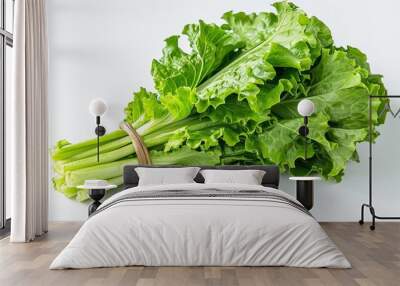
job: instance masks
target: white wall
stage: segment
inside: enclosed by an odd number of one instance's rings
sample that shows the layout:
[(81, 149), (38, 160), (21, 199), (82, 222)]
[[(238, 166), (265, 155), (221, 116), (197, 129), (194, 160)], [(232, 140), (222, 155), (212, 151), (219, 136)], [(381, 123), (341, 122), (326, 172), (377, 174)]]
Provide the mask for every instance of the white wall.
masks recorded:
[[(151, 88), (150, 64), (152, 59), (160, 56), (164, 38), (173, 34), (179, 33), (185, 24), (201, 19), (211, 22), (219, 22), (219, 18), (226, 10), (245, 11), (261, 11), (269, 8), (267, 0), (220, 0), (216, 1), (208, 0), (144, 0), (140, 1), (124, 0), (48, 0), (49, 43), (50, 53), (49, 98), (49, 139), (52, 146), (58, 139), (66, 138), (74, 142), (93, 136), (94, 119), (89, 115), (87, 108), (91, 99), (98, 97), (106, 99), (110, 107), (103, 121), (108, 130), (115, 129), (123, 116), (123, 108), (130, 98), (130, 91), (143, 86)], [(331, 0), (299, 0), (295, 2), (311, 15), (318, 16), (330, 27), (337, 45), (353, 45), (361, 49), (368, 55), (373, 71), (385, 75), (385, 84), (391, 94), (400, 94), (400, 55), (398, 51), (400, 40), (398, 29), (400, 25), (400, 2), (395, 0), (378, 1), (374, 0), (349, 0), (345, 1)], [(312, 212), (320, 221), (353, 221), (359, 219), (360, 204), (367, 200), (368, 188), (368, 145), (363, 143), (360, 147), (361, 164), (350, 163), (343, 182), (339, 184), (321, 182), (316, 185), (316, 197), (315, 206)], [(399, 119), (392, 120), (381, 129), (383, 135), (376, 146), (375, 167), (376, 172), (375, 195), (376, 207), (380, 215), (400, 215), (399, 169), (397, 163), (400, 159), (400, 149), (397, 144), (400, 137)], [(72, 201), (51, 189), (49, 202), (50, 206), (49, 214), (50, 220), (84, 220), (88, 211), (86, 205)], [(281, 187), (294, 194), (294, 184), (283, 177)]]

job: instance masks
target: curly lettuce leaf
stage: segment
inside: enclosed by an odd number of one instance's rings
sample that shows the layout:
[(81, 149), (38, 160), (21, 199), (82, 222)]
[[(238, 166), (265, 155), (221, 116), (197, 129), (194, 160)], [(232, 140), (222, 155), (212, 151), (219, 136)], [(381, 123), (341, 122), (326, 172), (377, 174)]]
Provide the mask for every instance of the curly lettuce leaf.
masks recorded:
[(125, 121), (131, 123), (132, 127), (137, 128), (138, 133), (142, 135), (146, 135), (180, 120), (187, 118), (192, 112), (196, 99), (193, 90), (186, 87), (181, 87), (176, 90), (174, 94), (169, 93), (159, 96), (155, 93), (147, 91), (146, 89), (142, 88), (137, 92), (133, 94), (133, 98), (132, 100), (125, 109)]
[[(263, 109), (263, 103), (259, 102), (260, 86), (277, 77), (277, 68), (295, 69), (299, 71), (305, 71), (309, 69), (318, 54), (313, 51), (314, 47), (318, 52), (322, 43), (326, 45), (330, 42), (326, 39), (330, 32), (321, 24), (323, 32), (311, 30), (309, 26), (311, 22), (316, 23), (317, 21), (310, 18), (293, 4), (285, 2), (274, 3), (278, 14), (266, 13), (247, 15), (243, 13), (234, 14), (230, 11), (222, 17), (228, 22), (222, 27), (232, 31), (240, 40), (246, 44), (246, 48), (242, 51), (238, 57), (196, 88), (199, 100), (196, 106), (198, 112), (205, 112), (210, 105), (215, 108), (225, 103), (226, 98), (232, 94), (237, 94), (240, 100), (247, 100), (253, 111), (258, 112)], [(319, 40), (321, 33), (323, 40)]]
[(151, 120), (165, 116), (167, 112), (166, 108), (159, 103), (157, 94), (149, 91), (144, 88), (140, 88), (138, 92), (133, 93), (132, 100), (128, 104), (125, 109), (125, 121), (131, 123), (134, 128), (139, 127), (145, 123)]
[(251, 49), (265, 42), (273, 42), (278, 43), (290, 50), (298, 57), (303, 59), (303, 61), (308, 63), (313, 62), (320, 54), (321, 48), (331, 46), (333, 42), (329, 28), (325, 24), (315, 17), (309, 17), (300, 9), (292, 3), (284, 1), (272, 4), (277, 9), (277, 14), (265, 12), (247, 14), (242, 12), (234, 13), (232, 11), (225, 13), (222, 18), (227, 22), (222, 26), (226, 29), (232, 30), (239, 39), (246, 44), (246, 49)]
[(162, 94), (173, 93), (180, 87), (188, 87), (192, 89), (199, 85), (203, 80), (217, 69), (226, 57), (243, 45), (227, 31), (214, 24), (210, 24), (200, 21), (199, 24), (190, 24), (185, 26), (182, 33), (186, 35), (191, 47), (191, 53), (184, 52), (179, 46), (179, 36), (171, 36), (165, 40), (166, 45), (163, 51), (163, 57), (159, 60), (153, 60), (152, 67), (152, 73), (156, 89)]
[[(368, 83), (369, 73), (342, 49), (332, 50), (324, 49), (319, 63), (310, 71), (311, 79), (308, 87), (307, 98), (314, 102), (316, 108), (316, 112), (322, 112), (328, 116), (331, 125), (337, 127), (354, 129), (361, 128), (366, 128), (368, 124), (368, 96), (375, 93), (370, 88), (378, 89), (381, 93), (385, 93), (382, 83)], [(274, 114), (283, 119), (294, 118), (298, 118), (297, 105), (302, 98), (283, 101), (272, 108)], [(374, 123), (378, 123), (378, 111), (381, 105), (381, 101), (375, 101), (373, 105), (373, 119)]]
[[(353, 55), (343, 49), (331, 50), (323, 49), (320, 61), (310, 72), (311, 77), (307, 94), (308, 98), (315, 104), (317, 115), (310, 118), (310, 137), (315, 155), (308, 159), (308, 163), (303, 162), (302, 172), (319, 172), (327, 178), (340, 180), (348, 161), (356, 157), (356, 144), (366, 140), (368, 135), (368, 100), (371, 93), (371, 86), (376, 90), (384, 91), (383, 86), (377, 88), (379, 82), (368, 83), (369, 73), (364, 63), (355, 60)], [(272, 112), (279, 119), (272, 132), (283, 137), (276, 141), (284, 142), (295, 141), (299, 136), (297, 131), (300, 125), (295, 126), (293, 122), (299, 122), (297, 105), (301, 98), (283, 101), (273, 107)], [(296, 149), (294, 145), (287, 146), (283, 145), (280, 149), (276, 146), (276, 154), (266, 156), (272, 157), (272, 161), (278, 164), (284, 169), (295, 169), (301, 156), (289, 156), (285, 159), (285, 154), (300, 154), (300, 146)], [(376, 125), (380, 116), (378, 113), (381, 103), (378, 99), (372, 106), (373, 121)], [(321, 136), (314, 137), (314, 128), (321, 132)], [(313, 126), (315, 121), (314, 117), (318, 119), (320, 126)]]

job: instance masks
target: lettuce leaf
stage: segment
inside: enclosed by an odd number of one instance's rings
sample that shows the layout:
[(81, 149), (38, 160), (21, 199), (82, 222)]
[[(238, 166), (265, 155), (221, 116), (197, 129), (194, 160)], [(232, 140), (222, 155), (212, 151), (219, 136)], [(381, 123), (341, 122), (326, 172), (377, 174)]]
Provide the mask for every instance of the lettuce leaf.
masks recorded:
[[(310, 139), (316, 156), (307, 159), (307, 164), (303, 164), (301, 171), (305, 173), (317, 172), (328, 178), (340, 180), (348, 161), (357, 157), (356, 150), (356, 144), (366, 140), (368, 135), (368, 103), (371, 85), (381, 85), (377, 83), (368, 84), (368, 74), (363, 63), (357, 61), (343, 49), (323, 49), (320, 61), (310, 72), (311, 77), (307, 94), (307, 98), (314, 102), (317, 115), (310, 119)], [(298, 121), (297, 105), (301, 98), (285, 100), (272, 107), (272, 112), (280, 119), (272, 131), (280, 134), (283, 142), (294, 140), (301, 122), (296, 127), (293, 123)], [(272, 160), (280, 165), (283, 170), (288, 169), (294, 171), (297, 159), (303, 158), (300, 151), (301, 146), (295, 144), (287, 147), (275, 148), (279, 158), (284, 158), (284, 154), (298, 154), (294, 156), (288, 156), (286, 160)], [(378, 123), (379, 112), (381, 101), (376, 101), (372, 106), (372, 116), (374, 123)], [(315, 136), (315, 129), (319, 130), (321, 136)], [(383, 84), (379, 89), (384, 94)], [(319, 123), (316, 127), (315, 120)]]
[(215, 24), (207, 24), (202, 20), (197, 24), (186, 25), (182, 33), (186, 35), (192, 49), (191, 53), (186, 53), (179, 46), (179, 36), (171, 36), (165, 40), (166, 44), (164, 49), (162, 59), (152, 61), (152, 73), (155, 85), (160, 94), (175, 93), (179, 87), (187, 87), (192, 89), (196, 87), (208, 76), (218, 68), (226, 57), (242, 46), (240, 42), (229, 33)]

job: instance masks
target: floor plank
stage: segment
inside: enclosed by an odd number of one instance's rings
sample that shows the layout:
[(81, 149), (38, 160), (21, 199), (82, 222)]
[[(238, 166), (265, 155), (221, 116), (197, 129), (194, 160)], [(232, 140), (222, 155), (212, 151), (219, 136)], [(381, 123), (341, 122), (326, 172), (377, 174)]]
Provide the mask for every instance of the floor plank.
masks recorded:
[(51, 262), (79, 229), (81, 223), (67, 222), (50, 223), (50, 229), (49, 233), (29, 244), (10, 244), (7, 238), (0, 241), (0, 286), (49, 285), (65, 286), (80, 285), (88, 286), (109, 285), (160, 286), (218, 286), (222, 285), (235, 286), (299, 285), (310, 286), (328, 285), (365, 286), (383, 286), (400, 285), (400, 239), (400, 223), (390, 222), (379, 222), (376, 231), (372, 232), (368, 229), (368, 225), (361, 226), (356, 223), (325, 223), (321, 224), (331, 238), (345, 254), (352, 264), (353, 269), (314, 269), (279, 267), (128, 267), (76, 270), (65, 270), (51, 271), (47, 269)]

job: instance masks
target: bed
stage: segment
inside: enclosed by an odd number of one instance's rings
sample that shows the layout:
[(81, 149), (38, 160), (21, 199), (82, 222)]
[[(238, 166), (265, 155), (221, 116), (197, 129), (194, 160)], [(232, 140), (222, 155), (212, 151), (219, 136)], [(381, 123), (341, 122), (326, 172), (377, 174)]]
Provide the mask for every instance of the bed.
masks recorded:
[(135, 170), (139, 166), (126, 166), (124, 170), (124, 190), (105, 200), (98, 209), (84, 224), (72, 240), (50, 265), (50, 269), (109, 267), (136, 265), (153, 266), (278, 266), (348, 268), (352, 266), (312, 216), (296, 199), (279, 189), (279, 169), (275, 166), (240, 166), (200, 167), (204, 169), (224, 169), (243, 170), (248, 169), (265, 171), (261, 185), (231, 184), (205, 184), (201, 174), (196, 175), (196, 183), (144, 186), (138, 186), (139, 177)]

